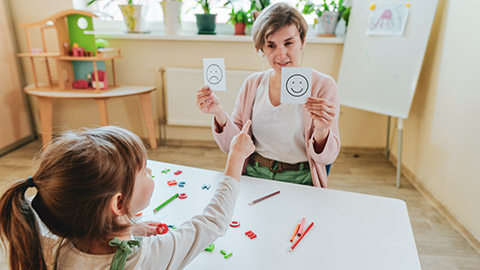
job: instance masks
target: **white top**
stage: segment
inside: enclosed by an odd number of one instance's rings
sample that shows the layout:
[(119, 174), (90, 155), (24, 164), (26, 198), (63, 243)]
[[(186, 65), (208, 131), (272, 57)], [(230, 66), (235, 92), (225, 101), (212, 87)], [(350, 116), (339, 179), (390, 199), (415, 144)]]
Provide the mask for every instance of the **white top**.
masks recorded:
[[(148, 237), (143, 238), (140, 247), (135, 247), (133, 252), (128, 258), (126, 264), (125, 269), (182, 269), (201, 252), (218, 238), (226, 233), (228, 227), (234, 210), (235, 204), (239, 191), (239, 182), (233, 178), (225, 176), (219, 184), (215, 194), (201, 215), (197, 215), (184, 223), (175, 230), (170, 230), (167, 234)], [(109, 269), (114, 254), (102, 255), (98, 255), (88, 254), (80, 251), (72, 245), (68, 245), (60, 249), (58, 261), (58, 269)], [(155, 173), (160, 174), (159, 170)]]
[(56, 86), (52, 88), (48, 86), (41, 85), (39, 88), (35, 88), (33, 84), (25, 87), (26, 94), (40, 97), (60, 99), (102, 99), (120, 97), (126, 96), (137, 95), (151, 92), (157, 89), (153, 86), (126, 86), (110, 87), (106, 90), (101, 90), (97, 93), (95, 89), (75, 89), (61, 90)]
[(308, 160), (306, 152), (304, 134), (304, 109), (303, 104), (281, 104), (278, 106), (273, 106), (270, 100), (269, 93), (269, 78), (273, 70), (268, 70), (265, 73), (257, 89), (255, 100), (252, 113), (252, 132), (257, 153), (267, 158), (293, 164), (306, 161)]

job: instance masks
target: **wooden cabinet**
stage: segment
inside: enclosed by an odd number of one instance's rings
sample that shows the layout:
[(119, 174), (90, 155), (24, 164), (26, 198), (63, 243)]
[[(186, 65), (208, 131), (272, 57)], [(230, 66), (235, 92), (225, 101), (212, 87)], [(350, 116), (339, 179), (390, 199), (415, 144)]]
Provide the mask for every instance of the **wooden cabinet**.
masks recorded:
[(5, 1), (0, 2), (0, 96), (0, 154), (4, 153), (24, 142), (33, 139), (33, 133), (31, 127), (29, 116), (22, 91), (20, 75), (16, 57), (15, 56), (15, 43), (9, 15)]

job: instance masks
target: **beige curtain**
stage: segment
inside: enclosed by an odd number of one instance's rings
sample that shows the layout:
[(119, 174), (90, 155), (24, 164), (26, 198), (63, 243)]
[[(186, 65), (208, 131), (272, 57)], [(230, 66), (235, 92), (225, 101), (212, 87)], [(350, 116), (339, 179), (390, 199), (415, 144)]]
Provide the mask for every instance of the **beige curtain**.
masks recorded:
[(0, 4), (0, 155), (11, 149), (19, 144), (29, 140), (32, 136), (32, 131), (28, 112), (24, 100), (23, 92), (16, 54), (13, 31), (6, 1), (1, 1)]

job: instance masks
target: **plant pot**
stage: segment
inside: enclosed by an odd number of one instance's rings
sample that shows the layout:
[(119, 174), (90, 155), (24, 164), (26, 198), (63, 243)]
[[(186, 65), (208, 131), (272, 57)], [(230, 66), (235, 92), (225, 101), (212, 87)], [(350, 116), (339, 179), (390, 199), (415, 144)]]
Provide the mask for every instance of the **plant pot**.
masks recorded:
[(335, 36), (335, 32), (338, 22), (340, 18), (340, 12), (324, 11), (319, 19), (317, 24), (316, 25), (316, 30), (318, 36), (326, 36), (333, 37)]
[(216, 20), (216, 18), (217, 14), (203, 13), (205, 14), (195, 14), (198, 31), (198, 34), (215, 34)]
[(125, 23), (127, 30), (127, 32), (141, 32), (143, 21), (142, 23), (142, 18), (141, 14), (142, 10), (142, 5), (119, 5), (119, 7), (122, 13)]
[(235, 33), (233, 34), (238, 35), (245, 35), (246, 24), (244, 23), (235, 23), (234, 28), (235, 26)]
[(174, 0), (175, 1), (169, 0), (165, 0), (160, 2), (163, 11), (164, 19), (164, 26), (165, 34), (168, 35), (176, 35), (180, 33), (181, 29), (180, 13), (182, 4), (182, 2)]

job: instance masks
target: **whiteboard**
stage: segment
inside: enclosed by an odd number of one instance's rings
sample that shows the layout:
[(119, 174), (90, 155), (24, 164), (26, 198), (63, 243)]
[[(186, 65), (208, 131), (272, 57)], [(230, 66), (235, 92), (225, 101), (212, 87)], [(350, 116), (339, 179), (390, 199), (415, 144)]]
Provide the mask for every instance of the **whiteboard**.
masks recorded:
[[(338, 80), (340, 99), (342, 105), (404, 119), (408, 117), (415, 91), (434, 17), (438, 0), (407, 1), (403, 0), (380, 0), (376, 1), (366, 0), (353, 0), (351, 14), (346, 36)], [(377, 9), (382, 7), (401, 4), (402, 5), (410, 4), (408, 18), (403, 35), (395, 36), (366, 35), (371, 13), (370, 6), (374, 2)]]

